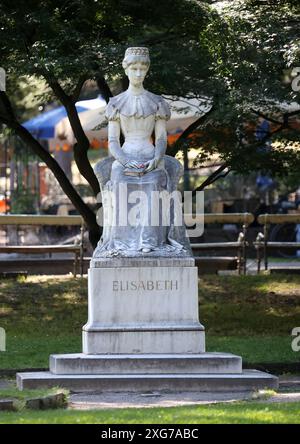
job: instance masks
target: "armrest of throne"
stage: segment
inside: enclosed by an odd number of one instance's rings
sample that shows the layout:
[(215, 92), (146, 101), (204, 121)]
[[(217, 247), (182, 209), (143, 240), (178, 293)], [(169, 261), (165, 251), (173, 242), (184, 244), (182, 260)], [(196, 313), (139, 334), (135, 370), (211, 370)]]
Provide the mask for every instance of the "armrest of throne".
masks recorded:
[(167, 172), (170, 179), (170, 192), (175, 191), (177, 188), (178, 183), (184, 172), (184, 169), (181, 163), (175, 158), (171, 156), (165, 154), (164, 158), (165, 164), (165, 168)]
[(95, 166), (94, 169), (95, 174), (99, 182), (101, 188), (105, 186), (108, 181), (110, 180), (111, 174), (112, 165), (115, 159), (111, 156), (99, 161)]

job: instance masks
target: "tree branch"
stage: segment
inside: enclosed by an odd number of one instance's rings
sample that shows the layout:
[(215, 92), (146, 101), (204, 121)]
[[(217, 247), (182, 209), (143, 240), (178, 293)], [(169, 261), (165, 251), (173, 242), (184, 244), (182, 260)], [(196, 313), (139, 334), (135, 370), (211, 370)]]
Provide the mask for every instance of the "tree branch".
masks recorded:
[[(280, 122), (267, 116), (259, 111), (251, 109), (252, 112), (265, 119), (273, 123), (278, 125), (278, 128), (273, 131), (269, 133), (261, 140), (254, 143), (250, 145), (247, 145), (247, 149), (251, 149), (258, 148), (266, 142), (275, 134), (289, 127), (288, 118), (295, 115), (300, 114), (300, 110), (294, 111), (290, 113), (285, 113), (283, 118), (283, 122)], [(214, 172), (198, 187), (192, 193), (193, 197), (195, 196), (197, 191), (201, 191), (205, 188), (213, 183), (219, 179), (227, 176), (231, 171), (230, 167), (226, 162)], [(221, 173), (228, 167), (228, 171)]]
[(54, 93), (61, 102), (64, 103), (64, 101), (70, 99), (70, 98), (65, 92), (57, 80), (51, 80), (47, 74), (44, 74), (44, 77), (47, 82), (53, 91)]
[(294, 116), (300, 114), (300, 109), (298, 110), (297, 110), (287, 113), (289, 118)]
[(259, 111), (255, 110), (252, 108), (251, 107), (251, 111), (255, 114), (275, 124), (280, 125), (285, 124), (285, 123), (289, 118), (294, 116), (300, 114), (300, 109), (295, 111), (289, 112), (283, 114), (283, 122), (278, 121), (274, 119)]
[(200, 117), (187, 128), (183, 131), (183, 132), (170, 148), (168, 150), (167, 154), (171, 156), (175, 156), (179, 150), (180, 151), (183, 147), (182, 146), (187, 139), (190, 134), (201, 125), (202, 125), (214, 109), (214, 106), (212, 106), (209, 111)]
[(102, 76), (100, 76), (96, 78), (97, 84), (102, 96), (107, 103), (108, 103), (110, 97), (114, 96), (113, 95), (104, 77)]
[[(97, 196), (100, 191), (100, 186), (89, 161), (88, 156), (88, 152), (90, 145), (89, 141), (82, 127), (74, 101), (72, 97), (68, 96), (57, 81), (45, 77), (48, 83), (65, 108), (75, 137), (77, 142), (74, 146), (74, 159), (79, 170), (82, 175), (87, 181), (91, 187), (95, 196)], [(80, 85), (80, 81), (79, 84), (78, 89)]]
[(282, 122), (279, 127), (275, 130), (271, 132), (270, 132), (262, 139), (252, 144), (248, 145), (241, 143), (242, 145), (247, 147), (247, 149), (259, 148), (260, 147), (266, 142), (275, 134), (282, 131), (282, 130), (287, 128)]
[(0, 110), (1, 108), (1, 104), (4, 112), (5, 113), (1, 116), (0, 114), (0, 118), (3, 120), (7, 119), (8, 116), (8, 121), (14, 121), (15, 119), (15, 114), (10, 101), (5, 91), (0, 91)]
[(281, 122), (278, 121), (272, 118), (271, 118), (265, 114), (259, 111), (253, 109), (253, 108), (249, 109), (255, 114), (259, 116), (260, 117), (264, 118), (264, 119), (269, 121), (275, 124), (281, 125)]
[[(222, 177), (226, 177), (231, 170), (229, 166), (226, 163), (221, 166), (201, 184), (198, 188), (193, 191), (193, 196), (195, 195), (196, 191), (200, 191), (217, 180)], [(299, 114), (300, 110), (285, 114), (288, 117), (284, 119), (283, 123), (281, 122), (278, 123), (279, 127), (275, 130), (266, 135), (263, 139), (253, 144), (247, 146), (247, 149), (251, 149), (256, 148), (260, 146), (270, 139), (273, 135), (287, 128), (288, 124), (287, 119), (293, 115)], [(267, 120), (269, 119), (266, 116), (259, 112), (256, 113)], [(227, 167), (228, 167), (228, 171), (222, 174), (219, 174)], [(274, 120), (269, 120), (276, 124), (278, 122)]]
[(79, 98), (82, 88), (84, 84), (87, 79), (87, 77), (86, 76), (82, 76), (77, 83), (77, 84), (74, 89), (71, 98), (74, 103), (76, 103), (79, 99)]
[(228, 167), (227, 163), (225, 163), (222, 165), (214, 172), (198, 187), (194, 190), (193, 190), (192, 194), (193, 198), (195, 196), (197, 191), (201, 191), (209, 185), (213, 183), (221, 177), (226, 177), (229, 173), (232, 170), (228, 169), (228, 171), (222, 174), (221, 173)]

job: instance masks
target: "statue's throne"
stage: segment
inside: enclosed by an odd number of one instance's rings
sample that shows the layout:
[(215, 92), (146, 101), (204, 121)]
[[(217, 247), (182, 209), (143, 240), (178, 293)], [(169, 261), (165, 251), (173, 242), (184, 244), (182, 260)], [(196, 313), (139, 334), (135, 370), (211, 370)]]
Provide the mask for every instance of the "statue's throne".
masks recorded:
[[(168, 155), (164, 155), (165, 168), (169, 177), (169, 191), (171, 192), (177, 189), (177, 186), (181, 176), (183, 175), (183, 167), (179, 161), (173, 157)], [(100, 185), (102, 190), (110, 179), (111, 173), (112, 165), (115, 159), (111, 156), (100, 161), (95, 165), (94, 169), (95, 173)]]
[[(183, 174), (184, 170), (180, 162), (175, 158), (165, 154), (164, 159), (164, 167), (168, 175), (168, 181), (167, 190), (170, 194), (177, 190), (178, 183)], [(110, 186), (110, 182), (112, 165), (115, 160), (111, 155), (96, 164), (94, 168), (95, 173), (100, 185), (101, 192), (105, 192)], [(170, 218), (171, 222), (169, 234), (172, 238), (183, 244), (188, 256), (192, 256), (192, 253), (188, 237), (186, 235), (184, 224), (180, 225), (174, 225), (174, 203), (171, 203), (170, 211), (171, 209)], [(99, 217), (105, 217), (107, 221), (112, 219), (113, 204), (108, 194), (103, 201), (103, 215)], [(111, 228), (109, 225), (103, 227), (103, 232), (101, 237), (108, 238), (110, 236), (109, 232)], [(94, 252), (93, 259), (102, 256), (102, 253), (98, 251), (98, 246), (101, 250), (102, 241), (102, 238)], [(103, 220), (99, 219), (99, 222), (103, 224)]]

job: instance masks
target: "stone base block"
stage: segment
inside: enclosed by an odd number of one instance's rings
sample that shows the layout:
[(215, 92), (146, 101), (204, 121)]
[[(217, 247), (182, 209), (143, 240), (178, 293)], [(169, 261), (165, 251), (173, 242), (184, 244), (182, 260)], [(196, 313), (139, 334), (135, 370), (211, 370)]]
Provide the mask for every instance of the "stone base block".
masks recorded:
[(89, 272), (89, 307), (88, 322), (83, 328), (83, 354), (139, 354), (201, 353), (205, 352), (205, 337), (204, 328), (199, 321), (198, 312), (198, 282), (197, 269), (192, 258), (166, 259), (133, 259), (127, 260), (123, 258), (120, 262), (118, 267), (115, 261), (105, 259), (92, 262)]
[(83, 337), (83, 353), (88, 355), (107, 354), (149, 354), (190, 353), (201, 353), (205, 352), (205, 333), (203, 328), (197, 326), (193, 329), (189, 327), (185, 329), (183, 328), (168, 327), (162, 328), (158, 326), (156, 328), (148, 329), (141, 328), (119, 329), (109, 328), (96, 329), (87, 331), (83, 330), (82, 339)]
[(77, 375), (112, 374), (124, 375), (128, 374), (132, 375), (145, 374), (216, 374), (235, 374), (242, 373), (242, 361), (241, 357), (226, 353), (204, 353), (200, 354), (190, 354), (156, 355), (152, 354), (146, 355), (94, 355), (76, 354), (54, 355), (50, 355), (50, 370), (53, 374), (62, 375)]
[(140, 392), (153, 391), (182, 392), (234, 392), (251, 391), (263, 389), (277, 389), (279, 380), (275, 377), (266, 373), (254, 370), (245, 370), (240, 374), (160, 374), (118, 375), (56, 375), (50, 372), (17, 373), (17, 385), (20, 390), (29, 389), (60, 387), (66, 388), (74, 392)]

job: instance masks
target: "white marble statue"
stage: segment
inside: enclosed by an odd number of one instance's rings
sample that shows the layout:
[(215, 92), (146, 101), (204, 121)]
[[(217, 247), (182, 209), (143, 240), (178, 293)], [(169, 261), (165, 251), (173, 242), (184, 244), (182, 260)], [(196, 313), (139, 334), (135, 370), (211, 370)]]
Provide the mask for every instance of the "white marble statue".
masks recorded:
[[(106, 112), (106, 117), (108, 121), (108, 133), (110, 157), (96, 164), (95, 172), (100, 183), (102, 194), (104, 199), (103, 204), (106, 220), (104, 224), (102, 237), (94, 253), (94, 258), (118, 256), (122, 257), (149, 256), (153, 257), (166, 256), (191, 256), (190, 246), (186, 234), (185, 228), (182, 224), (174, 223), (174, 208), (169, 207), (169, 222), (166, 224), (161, 213), (163, 208), (168, 208), (168, 200), (163, 192), (171, 193), (176, 190), (177, 184), (182, 172), (182, 166), (176, 159), (165, 155), (167, 144), (166, 122), (170, 117), (170, 110), (168, 104), (163, 98), (144, 89), (143, 83), (150, 65), (149, 53), (147, 48), (141, 47), (133, 47), (126, 50), (123, 62), (123, 67), (129, 80), (129, 86), (126, 91), (110, 99)], [(162, 193), (162, 204), (158, 207), (153, 204), (153, 192)], [(135, 223), (124, 223), (124, 211), (127, 215), (135, 213)], [(128, 196), (146, 196), (146, 199), (137, 200), (124, 198), (124, 187)], [(152, 225), (151, 212), (159, 212), (158, 223)], [(121, 130), (125, 140), (124, 144), (120, 146), (120, 134)], [(122, 222), (118, 219), (123, 210)], [(154, 133), (154, 141), (151, 140)]]

